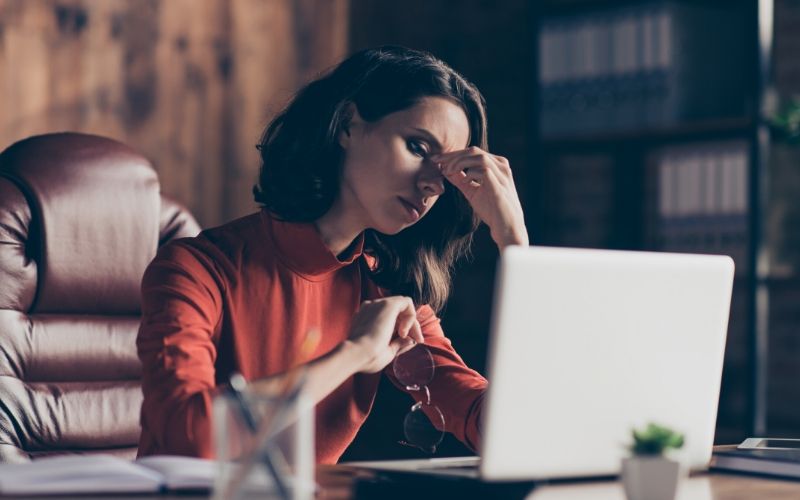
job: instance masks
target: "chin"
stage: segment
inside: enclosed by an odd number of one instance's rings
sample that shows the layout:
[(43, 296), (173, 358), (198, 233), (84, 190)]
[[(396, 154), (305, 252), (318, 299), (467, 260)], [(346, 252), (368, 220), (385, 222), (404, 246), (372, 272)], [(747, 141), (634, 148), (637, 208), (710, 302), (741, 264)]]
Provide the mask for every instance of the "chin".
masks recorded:
[(398, 227), (397, 226), (391, 227), (378, 227), (372, 229), (381, 234), (388, 235), (392, 236), (398, 234), (411, 225), (402, 226)]
[(394, 221), (378, 225), (372, 229), (382, 234), (389, 235), (394, 235), (398, 234), (404, 230), (409, 228), (419, 222), (419, 220), (413, 223), (401, 222)]
[(386, 213), (383, 218), (373, 218), (374, 224), (370, 227), (379, 233), (387, 235), (395, 235), (407, 229), (420, 222), (425, 216), (427, 212), (418, 219), (412, 222), (401, 217), (397, 217), (390, 213)]

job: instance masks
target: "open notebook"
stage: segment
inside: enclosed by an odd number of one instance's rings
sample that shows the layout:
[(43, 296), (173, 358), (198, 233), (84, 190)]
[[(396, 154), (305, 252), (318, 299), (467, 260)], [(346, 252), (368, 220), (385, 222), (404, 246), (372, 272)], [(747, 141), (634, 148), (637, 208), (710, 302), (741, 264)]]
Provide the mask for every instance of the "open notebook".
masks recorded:
[(139, 459), (133, 462), (110, 455), (70, 455), (44, 458), (23, 464), (0, 464), (0, 495), (88, 494), (93, 493), (153, 493), (163, 491), (198, 490), (211, 491), (218, 465), (211, 460), (179, 456), (152, 456)]

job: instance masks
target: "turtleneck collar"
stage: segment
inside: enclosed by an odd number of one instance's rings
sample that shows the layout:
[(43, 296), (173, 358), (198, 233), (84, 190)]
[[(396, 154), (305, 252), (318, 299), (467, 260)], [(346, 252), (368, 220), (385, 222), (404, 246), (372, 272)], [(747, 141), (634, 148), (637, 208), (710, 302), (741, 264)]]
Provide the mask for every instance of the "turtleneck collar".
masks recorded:
[(363, 253), (364, 239), (364, 233), (360, 234), (356, 240), (349, 246), (342, 261), (326, 246), (316, 226), (312, 223), (303, 223), (282, 221), (274, 217), (266, 210), (261, 210), (261, 217), (281, 260), (289, 268), (302, 277), (311, 281), (320, 281), (328, 277), (332, 273), (355, 262)]

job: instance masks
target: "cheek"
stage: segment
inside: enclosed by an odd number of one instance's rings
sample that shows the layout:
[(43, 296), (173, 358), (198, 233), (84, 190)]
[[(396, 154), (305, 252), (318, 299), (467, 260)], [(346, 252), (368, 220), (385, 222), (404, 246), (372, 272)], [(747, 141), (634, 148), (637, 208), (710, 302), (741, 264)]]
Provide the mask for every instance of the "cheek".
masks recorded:
[(375, 190), (393, 190), (400, 189), (405, 191), (404, 186), (410, 182), (414, 182), (415, 177), (419, 169), (419, 162), (393, 152), (388, 153), (375, 151), (374, 154), (363, 154), (353, 157), (345, 172), (346, 177), (353, 183)]
[(354, 173), (361, 175), (373, 175), (377, 171), (382, 170), (384, 165), (390, 160), (389, 150), (386, 145), (381, 142), (380, 138), (372, 136), (364, 140), (352, 151), (350, 160), (352, 164)]
[(369, 178), (372, 174), (374, 169), (374, 165), (377, 159), (375, 154), (368, 149), (363, 147), (353, 151), (349, 151), (345, 159), (343, 176), (350, 184), (355, 185), (362, 183), (364, 179)]
[(381, 162), (382, 158), (365, 156), (353, 156), (346, 162), (343, 174), (343, 181), (350, 189), (364, 207), (371, 212), (378, 210), (385, 204), (386, 193), (391, 192), (391, 176), (385, 172), (385, 164)]
[(362, 201), (371, 205), (382, 206), (386, 204), (386, 198), (410, 192), (422, 165), (421, 159), (407, 152), (404, 140), (397, 138), (383, 140), (373, 137), (374, 140), (365, 141), (359, 144), (346, 159), (344, 175), (345, 182), (355, 190)]

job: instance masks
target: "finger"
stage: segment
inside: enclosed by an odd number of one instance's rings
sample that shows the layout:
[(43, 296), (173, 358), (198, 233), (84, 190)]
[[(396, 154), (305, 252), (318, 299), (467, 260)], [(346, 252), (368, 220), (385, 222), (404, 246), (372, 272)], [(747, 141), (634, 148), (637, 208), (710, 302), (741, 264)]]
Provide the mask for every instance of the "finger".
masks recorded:
[(410, 336), (417, 342), (415, 343), (424, 344), (424, 337), (422, 333), (421, 326), (418, 320), (415, 319), (414, 323), (410, 332)]
[(465, 194), (472, 188), (479, 187), (484, 183), (485, 175), (485, 171), (478, 168), (469, 167), (446, 178), (449, 182), (459, 188)]
[(484, 171), (479, 167), (468, 167), (461, 170), (456, 171), (451, 174), (445, 176), (445, 179), (452, 184), (457, 184), (466, 182), (470, 180), (480, 180), (482, 171)]
[(396, 337), (389, 342), (389, 347), (394, 357), (398, 355), (408, 351), (416, 345), (411, 339), (399, 338)]
[(401, 296), (396, 296), (391, 298), (391, 308), (387, 310), (387, 313), (395, 315), (395, 331), (399, 337), (403, 338), (407, 337), (409, 332), (412, 328), (413, 324), (416, 320), (416, 311), (413, 302), (409, 297)]
[(485, 172), (477, 169), (469, 168), (458, 173), (461, 178), (461, 182), (468, 183), (479, 186), (483, 184), (486, 177)]
[(398, 304), (402, 309), (398, 314), (398, 322), (402, 317), (404, 322), (407, 317), (408, 322), (407, 324), (406, 336), (413, 340), (416, 343), (424, 343), (424, 335), (423, 337), (420, 324), (417, 318), (417, 310), (413, 300), (409, 297), (398, 297)]
[(505, 156), (491, 155), (494, 159), (497, 165), (501, 172), (510, 176), (511, 174), (511, 164)]
[(416, 308), (413, 301), (410, 297), (404, 296), (397, 296), (395, 302), (397, 308), (397, 315), (404, 318), (409, 317), (416, 320)]
[(404, 354), (409, 351), (413, 349), (417, 346), (417, 344), (413, 342), (408, 342), (408, 343), (400, 347), (396, 355), (397, 356)]
[(441, 165), (441, 173), (445, 176), (453, 175), (469, 167), (478, 167), (484, 165), (487, 160), (483, 155), (466, 155), (439, 162)]
[(488, 181), (496, 182), (500, 186), (506, 186), (501, 180), (502, 174), (494, 171), (494, 167), (487, 167), (481, 163), (473, 166), (468, 166), (446, 178), (450, 183), (455, 184), (461, 183), (466, 186), (479, 186), (484, 184)]
[[(507, 165), (507, 159), (500, 157), (499, 161), (494, 155), (479, 155), (470, 157), (461, 157), (441, 169), (442, 174), (451, 182), (455, 180), (459, 180), (459, 173), (464, 172), (468, 177), (470, 173), (475, 174), (470, 180), (474, 180), (479, 184), (483, 182), (480, 176), (481, 173), (490, 172), (494, 173), (497, 181), (503, 186), (507, 186), (514, 183), (511, 177), (510, 169)], [(463, 179), (465, 176), (461, 174), (460, 178)]]
[(460, 156), (466, 156), (470, 155), (483, 154), (488, 153), (477, 146), (470, 146), (463, 149), (440, 153), (433, 155), (429, 157), (432, 161), (440, 161), (444, 162)]
[(416, 318), (406, 314), (402, 314), (397, 317), (396, 329), (397, 333), (400, 338), (404, 338), (408, 337), (409, 333), (413, 328)]
[(466, 186), (477, 187), (488, 187), (497, 192), (502, 191), (505, 187), (501, 179), (499, 174), (492, 169), (478, 169), (468, 168), (461, 177), (462, 181)]
[(448, 182), (456, 188), (464, 195), (469, 199), (473, 195), (475, 191), (479, 186), (475, 186), (471, 185), (468, 179), (466, 179), (466, 174), (459, 173), (454, 176), (450, 176), (449, 178), (446, 178)]

